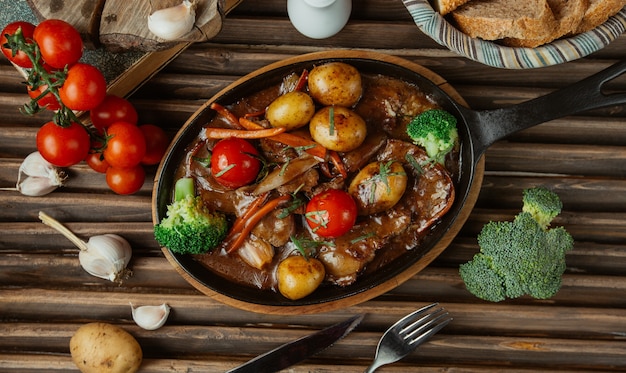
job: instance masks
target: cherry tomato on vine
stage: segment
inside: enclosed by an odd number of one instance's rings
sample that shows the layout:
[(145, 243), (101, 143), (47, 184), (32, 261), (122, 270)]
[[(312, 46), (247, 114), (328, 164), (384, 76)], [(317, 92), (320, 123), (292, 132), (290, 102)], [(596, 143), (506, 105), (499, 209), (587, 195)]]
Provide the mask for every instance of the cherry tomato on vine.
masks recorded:
[(249, 142), (243, 139), (235, 138), (228, 138), (219, 141), (214, 147), (212, 151), (211, 162), (211, 170), (212, 174), (219, 183), (229, 188), (237, 188), (249, 184), (255, 180), (261, 168), (261, 163), (259, 159), (259, 153), (255, 147)]
[(150, 124), (145, 124), (138, 127), (143, 132), (146, 142), (146, 152), (141, 162), (143, 165), (154, 165), (159, 163), (165, 154), (170, 142), (169, 138), (165, 131), (160, 127)]
[(109, 126), (106, 131), (107, 137), (107, 143), (103, 152), (105, 160), (113, 167), (132, 167), (139, 165), (146, 153), (146, 141), (142, 131), (134, 124), (123, 122), (118, 122)]
[(108, 187), (116, 193), (123, 195), (132, 194), (140, 190), (145, 180), (145, 170), (140, 164), (132, 167), (109, 167), (106, 172), (106, 180)]
[(338, 237), (346, 233), (352, 228), (355, 223), (357, 215), (357, 206), (350, 194), (342, 190), (330, 189), (315, 195), (308, 203), (306, 207), (306, 220), (309, 226), (314, 232), (323, 237), (332, 238)]
[[(50, 92), (45, 95), (37, 100), (38, 105), (52, 111), (58, 110), (61, 107), (56, 97)], [(44, 84), (33, 90), (31, 87), (28, 87), (27, 91), (31, 99), (35, 99), (41, 95), (48, 87), (46, 84)]]
[(70, 24), (62, 20), (56, 19), (49, 19), (43, 21), (36, 26), (33, 33), (33, 38), (39, 47), (43, 60), (52, 67), (61, 69), (65, 67), (74, 65), (82, 57), (83, 51), (83, 43), (79, 32)]
[(20, 28), (23, 35), (26, 41), (33, 40), (33, 34), (35, 27), (33, 24), (23, 21), (17, 21), (9, 24), (3, 29), (0, 38), (0, 47), (4, 55), (12, 62), (18, 66), (25, 68), (32, 68), (33, 66), (31, 61), (25, 52), (19, 50), (15, 52), (6, 46), (8, 41), (5, 35), (14, 35), (16, 31)]
[(86, 162), (90, 168), (99, 173), (106, 173), (106, 172), (110, 166), (108, 162), (104, 158), (103, 154), (100, 152), (90, 152), (85, 159)]
[(100, 71), (94, 66), (82, 63), (77, 63), (68, 70), (67, 76), (63, 84), (59, 89), (59, 95), (64, 105), (73, 110), (87, 111), (97, 107), (104, 99), (106, 95), (106, 80)]
[(103, 101), (96, 107), (90, 110), (90, 118), (94, 126), (98, 129), (105, 128), (116, 122), (122, 121), (133, 124), (137, 124), (138, 120), (138, 114), (134, 106), (127, 100), (121, 97), (113, 95), (106, 95)]
[(43, 125), (37, 133), (36, 140), (37, 148), (45, 160), (58, 167), (68, 167), (77, 163), (85, 159), (89, 152), (90, 146), (90, 137), (86, 129), (81, 125), (73, 122), (67, 127), (62, 127), (51, 121)]

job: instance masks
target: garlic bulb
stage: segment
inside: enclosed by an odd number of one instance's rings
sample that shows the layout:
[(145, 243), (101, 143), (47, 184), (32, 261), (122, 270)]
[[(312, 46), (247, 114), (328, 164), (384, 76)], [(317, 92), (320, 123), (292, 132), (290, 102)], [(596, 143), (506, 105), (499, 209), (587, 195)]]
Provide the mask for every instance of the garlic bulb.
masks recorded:
[(183, 0), (181, 4), (171, 7), (158, 10), (148, 16), (148, 27), (151, 32), (162, 39), (169, 40), (174, 40), (179, 38), (191, 31), (195, 23), (195, 5), (191, 2), (187, 0)]
[(80, 239), (67, 228), (60, 223), (43, 212), (39, 212), (39, 217), (43, 223), (55, 229), (65, 236), (80, 249), (79, 257), (79, 261), (83, 269), (94, 276), (116, 282), (121, 283), (123, 279), (127, 278), (132, 272), (126, 268), (132, 256), (132, 249), (129, 243), (125, 239), (118, 235), (112, 234), (108, 234), (93, 236), (86, 242)]
[(15, 188), (3, 188), (0, 190), (15, 190), (27, 196), (42, 196), (48, 194), (56, 189), (63, 184), (67, 177), (65, 173), (44, 159), (38, 151), (28, 155), (19, 167), (17, 183)]
[(146, 306), (134, 307), (131, 302), (132, 317), (136, 324), (142, 328), (148, 330), (155, 330), (164, 325), (169, 315), (170, 307), (164, 303), (159, 306)]

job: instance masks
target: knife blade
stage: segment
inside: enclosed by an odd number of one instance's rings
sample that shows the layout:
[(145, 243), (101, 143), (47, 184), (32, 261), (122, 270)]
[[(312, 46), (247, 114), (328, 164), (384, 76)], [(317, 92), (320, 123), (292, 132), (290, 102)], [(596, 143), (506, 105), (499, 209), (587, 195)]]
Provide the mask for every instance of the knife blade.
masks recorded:
[(268, 373), (275, 372), (295, 364), (323, 350), (344, 337), (349, 333), (360, 323), (364, 316), (361, 314), (326, 328), (317, 332), (300, 338), (282, 345), (268, 352), (258, 356), (239, 366), (226, 372), (227, 373)]

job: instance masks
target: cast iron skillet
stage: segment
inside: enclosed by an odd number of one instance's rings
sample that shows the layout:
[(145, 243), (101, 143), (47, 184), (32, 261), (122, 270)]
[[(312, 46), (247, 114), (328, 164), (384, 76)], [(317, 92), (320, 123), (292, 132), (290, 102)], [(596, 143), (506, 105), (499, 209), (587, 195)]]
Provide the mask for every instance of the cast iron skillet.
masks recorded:
[(399, 78), (413, 83), (433, 97), (441, 106), (457, 117), (461, 146), (461, 172), (456, 184), (456, 198), (453, 206), (420, 247), (405, 253), (393, 262), (345, 287), (327, 286), (300, 300), (290, 301), (275, 293), (241, 286), (224, 279), (203, 267), (190, 256), (175, 254), (164, 248), (163, 252), (169, 261), (186, 280), (203, 293), (229, 305), (256, 312), (287, 314), (312, 313), (347, 307), (375, 297), (397, 286), (424, 268), (447, 247), (468, 217), (476, 201), (482, 180), (483, 154), (494, 142), (523, 129), (557, 118), (596, 108), (626, 103), (626, 93), (607, 95), (601, 92), (603, 84), (626, 71), (626, 61), (622, 61), (597, 74), (569, 87), (521, 104), (496, 110), (475, 111), (463, 106), (463, 99), (440, 77), (429, 70), (400, 58), (368, 52), (352, 51), (335, 51), (309, 54), (278, 62), (250, 74), (231, 84), (208, 101), (187, 121), (176, 136), (159, 167), (153, 193), (153, 220), (155, 224), (165, 217), (167, 206), (171, 201), (175, 169), (183, 160), (185, 149), (215, 114), (208, 106), (213, 102), (227, 105), (270, 85), (277, 84), (291, 72), (299, 73), (316, 65), (331, 61), (341, 61), (351, 64), (364, 73), (378, 73)]

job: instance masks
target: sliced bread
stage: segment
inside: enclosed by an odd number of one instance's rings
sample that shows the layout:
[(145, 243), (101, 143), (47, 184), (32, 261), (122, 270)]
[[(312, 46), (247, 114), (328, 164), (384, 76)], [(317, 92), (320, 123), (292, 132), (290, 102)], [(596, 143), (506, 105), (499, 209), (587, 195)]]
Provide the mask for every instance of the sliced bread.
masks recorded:
[(470, 1), (471, 0), (432, 0), (431, 3), (434, 9), (442, 15), (445, 15), (451, 12), (460, 6)]
[(506, 38), (531, 39), (537, 39), (553, 33), (557, 26), (557, 22), (551, 9), (546, 0), (473, 0), (454, 10), (452, 15), (459, 29), (467, 35), (487, 40), (496, 40)]
[(610, 17), (617, 13), (626, 6), (626, 0), (590, 0), (589, 8), (583, 18), (583, 20), (576, 31), (576, 33), (582, 33), (593, 29), (605, 22)]
[(557, 26), (553, 32), (542, 37), (538, 38), (504, 38), (502, 42), (507, 46), (516, 47), (522, 47), (533, 48), (555, 40), (569, 34), (575, 33), (581, 23), (586, 12), (590, 5), (589, 0), (547, 0), (557, 22)]

